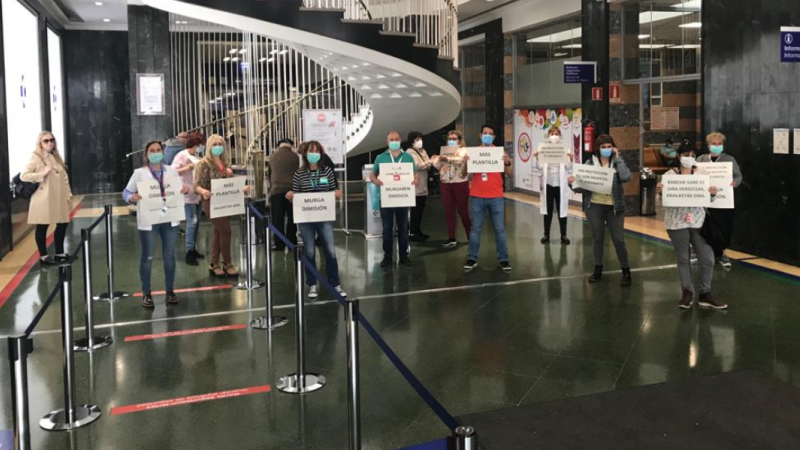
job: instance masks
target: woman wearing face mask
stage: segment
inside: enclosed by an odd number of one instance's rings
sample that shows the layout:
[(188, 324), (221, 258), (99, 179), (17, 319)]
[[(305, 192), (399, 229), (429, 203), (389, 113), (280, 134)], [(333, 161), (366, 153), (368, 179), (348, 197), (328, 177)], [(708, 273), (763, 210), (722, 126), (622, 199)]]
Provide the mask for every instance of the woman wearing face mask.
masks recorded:
[[(568, 153), (569, 164), (539, 164), (538, 159), (538, 150), (533, 154), (537, 159), (537, 167), (540, 173), (540, 211), (544, 218), (544, 235), (540, 243), (545, 244), (550, 243), (550, 232), (554, 210), (559, 213), (559, 225), (561, 236), (561, 243), (568, 246), (570, 242), (567, 236), (567, 220), (569, 200), (569, 190), (567, 179), (572, 170), (572, 152)], [(561, 144), (562, 136), (559, 128), (553, 126), (548, 129), (548, 141), (553, 144)]]
[(445, 210), (448, 241), (442, 246), (449, 248), (457, 246), (456, 233), (456, 211), (460, 217), (468, 239), (471, 227), (471, 222), (469, 214), (469, 184), (467, 170), (467, 164), (464, 158), (466, 154), (466, 146), (462, 134), (454, 129), (447, 134), (447, 147), (458, 147), (457, 152), (452, 156), (436, 155), (432, 158), (435, 168), (439, 171), (442, 200)]
[[(139, 232), (141, 245), (141, 255), (139, 268), (143, 294), (142, 301), (142, 306), (149, 309), (154, 308), (154, 304), (151, 288), (151, 273), (156, 241), (160, 236), (162, 244), (162, 253), (164, 268), (166, 299), (167, 304), (178, 304), (178, 298), (174, 291), (175, 265), (176, 265), (175, 250), (179, 222), (165, 223), (153, 225), (146, 225), (143, 221), (143, 214), (137, 214), (137, 224)], [(156, 181), (161, 189), (163, 194), (167, 178), (172, 177), (179, 178), (177, 171), (172, 167), (162, 163), (164, 155), (162, 143), (156, 141), (147, 143), (145, 150), (146, 163), (144, 167), (135, 170), (123, 192), (123, 198), (127, 203), (134, 204), (143, 198), (138, 192), (138, 183)], [(183, 185), (181, 191), (184, 195), (190, 192), (190, 185)]]
[[(72, 195), (66, 167), (57, 149), (56, 141), (52, 133), (45, 131), (38, 135), (36, 147), (30, 160), (24, 171), (19, 175), (22, 181), (40, 184), (30, 199), (27, 223), (36, 225), (35, 238), (39, 254), (39, 261), (42, 266), (52, 265), (69, 259), (64, 248), (66, 231), (70, 221), (70, 213), (72, 209), (71, 200)], [(54, 241), (55, 245), (55, 258), (49, 258), (47, 250), (47, 231), (50, 224), (56, 224)]]
[(677, 167), (679, 163), (677, 155), (677, 151), (674, 146), (672, 139), (667, 139), (664, 145), (661, 147), (660, 152), (662, 158), (667, 166), (668, 167)]
[(410, 234), (411, 232), (410, 240), (414, 242), (425, 242), (429, 236), (422, 231), (421, 224), (428, 194), (428, 172), (433, 163), (423, 146), (423, 135), (418, 132), (414, 131), (409, 133), (407, 142), (411, 145), (406, 151), (407, 154), (411, 155), (417, 168), (417, 172), (419, 175), (419, 182), (416, 186), (416, 205), (411, 211)]
[[(184, 197), (186, 220), (186, 250), (185, 261), (187, 265), (198, 266), (198, 259), (202, 259), (205, 257), (197, 251), (196, 246), (197, 239), (201, 214), (200, 198), (193, 189), (186, 193)], [(200, 133), (189, 135), (186, 142), (187, 148), (176, 155), (171, 166), (177, 171), (185, 185), (189, 186), (193, 186), (194, 182), (194, 170), (200, 159), (199, 149), (202, 145), (203, 137)]]
[[(209, 137), (206, 144), (206, 154), (195, 167), (194, 191), (202, 198), (202, 207), (207, 217), (210, 217), (211, 180), (234, 177), (231, 167), (228, 154), (222, 136), (216, 134)], [(237, 277), (239, 272), (233, 264), (231, 249), (231, 229), (229, 216), (211, 219), (213, 227), (213, 232), (209, 271), (214, 277)], [(249, 186), (245, 186), (244, 193), (249, 194)]]
[[(712, 132), (706, 138), (706, 142), (710, 152), (697, 158), (697, 162), (710, 162), (714, 163), (723, 162), (728, 162), (732, 163), (733, 180), (730, 187), (734, 189), (738, 188), (743, 179), (740, 168), (735, 158), (724, 151), (724, 145), (726, 138), (724, 134), (717, 132)], [(725, 270), (730, 270), (732, 266), (731, 260), (724, 254), (724, 249), (729, 247), (732, 235), (735, 213), (735, 209), (714, 209), (713, 213), (714, 219), (719, 223), (724, 234), (724, 248), (715, 248), (715, 258)]]
[[(286, 193), (286, 198), (291, 201), (296, 193), (334, 192), (337, 199), (342, 198), (334, 170), (329, 166), (323, 166), (321, 161), (324, 151), (321, 144), (315, 140), (300, 144), (299, 152), (302, 158), (302, 166), (295, 172), (292, 182), (292, 190)], [(339, 276), (338, 261), (336, 256), (333, 230), (335, 222), (328, 222), (302, 223), (298, 225), (304, 242), (309, 244), (303, 246), (304, 256), (316, 266), (316, 249), (314, 242), (318, 238), (324, 255), (328, 281), (342, 297), (346, 297), (347, 293), (341, 289)], [(306, 267), (306, 282), (309, 287), (308, 297), (312, 299), (319, 297), (316, 276)]]
[[(632, 175), (624, 160), (620, 158), (612, 137), (608, 135), (599, 135), (594, 146), (599, 149), (599, 156), (593, 155), (585, 164), (614, 169), (615, 173), (611, 194), (602, 194), (582, 189), (572, 189), (576, 192), (583, 194), (583, 207), (592, 231), (594, 259), (595, 263), (593, 272), (588, 281), (592, 283), (601, 281), (603, 269), (605, 228), (609, 229), (622, 271), (622, 277), (620, 285), (626, 287), (632, 284), (631, 273), (624, 236), (625, 201), (623, 184), (631, 180)], [(568, 176), (570, 187), (575, 180), (574, 176)]]
[[(716, 309), (727, 309), (727, 304), (715, 298), (711, 292), (714, 265), (715, 263), (713, 250), (703, 237), (701, 231), (706, 215), (706, 209), (701, 207), (665, 207), (665, 226), (676, 254), (682, 291), (682, 296), (679, 302), (679, 309), (690, 309), (694, 301), (690, 256), (692, 247), (697, 254), (701, 272), (699, 305)], [(694, 149), (689, 145), (682, 145), (678, 152), (681, 167), (669, 170), (668, 174), (675, 175), (693, 175), (696, 164)], [(713, 197), (717, 192), (716, 187), (710, 186), (709, 191)], [(663, 184), (659, 183), (656, 188), (661, 195)]]

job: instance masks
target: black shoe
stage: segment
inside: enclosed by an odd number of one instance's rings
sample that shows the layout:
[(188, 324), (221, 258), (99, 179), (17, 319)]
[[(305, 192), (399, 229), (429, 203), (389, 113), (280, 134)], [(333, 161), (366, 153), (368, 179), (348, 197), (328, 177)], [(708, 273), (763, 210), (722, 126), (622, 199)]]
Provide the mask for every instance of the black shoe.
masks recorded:
[(502, 261), (499, 263), (503, 272), (508, 273), (513, 269), (508, 261)]
[(392, 258), (389, 256), (385, 256), (381, 262), (380, 265), (380, 267), (386, 268), (387, 267), (391, 267), (392, 265)]
[(424, 233), (419, 233), (419, 234), (424, 240), (428, 240), (430, 237), (430, 236)]
[(682, 292), (682, 297), (678, 304), (679, 308), (684, 309), (690, 309), (694, 301), (693, 298), (693, 292), (685, 288)]
[(443, 245), (442, 243), (442, 247), (449, 248), (457, 247), (458, 243), (457, 243), (456, 239), (448, 239)]
[(401, 265), (407, 266), (411, 266), (412, 264), (412, 262), (408, 256), (404, 256), (406, 257), (401, 257), (399, 262), (400, 262)]
[(192, 251), (186, 253), (185, 259), (185, 263), (188, 265), (193, 266), (197, 266), (199, 265), (196, 257)]
[(142, 302), (142, 306), (145, 308), (150, 309), (154, 308), (154, 303), (152, 295), (148, 294), (143, 296)]
[(467, 260), (463, 267), (464, 271), (466, 272), (470, 272), (476, 268), (478, 264), (475, 260), (470, 259), (468, 260)]
[(174, 291), (168, 291), (166, 294), (166, 302), (169, 304), (174, 305), (179, 303), (179, 300)]
[(564, 245), (570, 245), (571, 241), (565, 236), (562, 236), (561, 239), (561, 243)]
[(425, 239), (421, 236), (416, 234), (410, 236), (409, 239), (410, 242), (416, 242), (420, 243), (425, 242)]
[(593, 274), (589, 277), (588, 282), (593, 283), (598, 282), (602, 280), (602, 276), (603, 266), (601, 265), (595, 265)]
[(53, 258), (56, 263), (67, 261), (70, 259), (69, 255), (65, 253), (63, 254), (58, 254), (54, 255), (54, 258)]
[(41, 266), (48, 267), (52, 266), (57, 265), (57, 263), (54, 258), (48, 257), (50, 256), (46, 256), (42, 258), (39, 258), (39, 263)]
[(541, 244), (548, 244), (550, 242), (550, 238), (549, 235), (544, 235), (546, 236), (543, 236), (541, 240), (540, 239)]
[(630, 268), (622, 268), (622, 278), (620, 282), (620, 286), (627, 287), (631, 286), (632, 283), (631, 270)]
[(711, 292), (707, 292), (709, 293), (701, 294), (698, 301), (698, 305), (705, 307), (716, 309), (727, 309), (728, 305), (722, 301), (718, 300), (713, 296)]
[(193, 250), (191, 250), (190, 253), (193, 253), (194, 257), (198, 260), (201, 260), (205, 258), (205, 256), (201, 254), (195, 249)]

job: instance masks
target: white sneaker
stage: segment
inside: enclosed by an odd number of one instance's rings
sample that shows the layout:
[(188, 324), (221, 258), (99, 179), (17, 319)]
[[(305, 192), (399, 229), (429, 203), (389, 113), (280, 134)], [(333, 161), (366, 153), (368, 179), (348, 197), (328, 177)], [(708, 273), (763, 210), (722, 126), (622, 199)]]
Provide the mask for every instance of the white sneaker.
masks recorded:
[(309, 289), (308, 296), (310, 299), (314, 299), (318, 297), (318, 289), (317, 285), (311, 285)]
[(336, 286), (335, 289), (337, 293), (343, 297), (347, 297), (347, 293), (346, 292), (342, 290), (341, 286)]

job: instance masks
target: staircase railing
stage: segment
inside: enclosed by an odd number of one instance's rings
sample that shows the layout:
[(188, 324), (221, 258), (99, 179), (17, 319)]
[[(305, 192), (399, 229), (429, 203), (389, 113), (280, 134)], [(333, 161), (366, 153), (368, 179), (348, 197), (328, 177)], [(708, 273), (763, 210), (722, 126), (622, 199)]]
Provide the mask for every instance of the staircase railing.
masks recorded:
[(383, 32), (388, 33), (414, 36), (416, 45), (437, 49), (441, 57), (452, 59), (457, 67), (458, 51), (457, 47), (458, 17), (457, 5), (454, 0), (303, 0), (304, 8), (319, 10), (344, 10), (344, 19), (352, 21), (379, 22), (383, 25)]

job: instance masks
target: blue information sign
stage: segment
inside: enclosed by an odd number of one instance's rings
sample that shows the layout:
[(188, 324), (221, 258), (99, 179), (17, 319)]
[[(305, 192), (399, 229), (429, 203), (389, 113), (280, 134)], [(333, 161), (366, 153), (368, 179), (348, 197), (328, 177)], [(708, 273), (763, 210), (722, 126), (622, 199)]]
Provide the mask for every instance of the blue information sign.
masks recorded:
[(564, 62), (564, 84), (594, 84), (597, 82), (596, 73), (596, 62)]
[(800, 63), (800, 27), (781, 27), (781, 62), (787, 62)]

